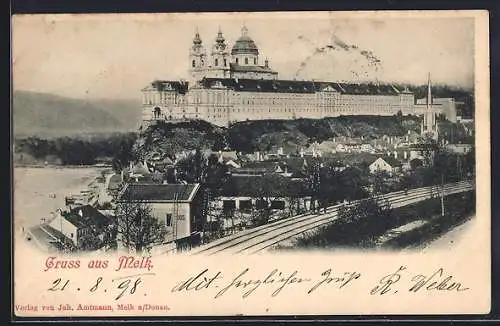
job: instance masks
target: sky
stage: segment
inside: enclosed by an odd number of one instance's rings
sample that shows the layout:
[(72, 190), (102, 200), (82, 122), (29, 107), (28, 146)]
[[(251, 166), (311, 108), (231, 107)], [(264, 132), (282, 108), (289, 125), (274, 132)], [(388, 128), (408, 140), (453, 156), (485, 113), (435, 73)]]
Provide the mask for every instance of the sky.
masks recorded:
[(248, 29), (248, 34), (256, 43), (260, 52), (259, 60), (262, 65), (267, 57), (270, 67), (279, 72), (279, 78), (288, 79), (358, 82), (369, 81), (425, 84), (429, 72), (434, 83), (442, 83), (462, 87), (472, 87), (474, 83), (474, 20), (470, 14), (454, 15), (447, 13), (365, 13), (291, 12), (287, 13), (223, 13), (159, 14), (93, 14), (23, 15), (14, 17), (12, 23), (13, 90), (28, 90), (78, 98), (140, 98), (140, 90), (154, 79), (173, 80), (188, 77), (189, 60), (188, 54), (197, 28), (208, 54), (220, 27), (230, 49), (239, 35), (244, 24)]

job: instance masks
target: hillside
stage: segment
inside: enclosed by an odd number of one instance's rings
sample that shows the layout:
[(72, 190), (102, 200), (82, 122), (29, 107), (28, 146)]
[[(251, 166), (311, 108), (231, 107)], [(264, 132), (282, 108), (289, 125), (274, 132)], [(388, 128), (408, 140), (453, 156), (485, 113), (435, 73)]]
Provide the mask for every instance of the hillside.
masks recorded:
[(13, 131), (15, 136), (70, 136), (87, 133), (100, 132), (135, 131), (140, 121), (140, 103), (127, 100), (94, 100), (72, 99), (51, 94), (22, 91), (15, 91), (13, 95)]
[(420, 131), (420, 121), (418, 117), (406, 116), (342, 116), (333, 118), (314, 119), (278, 120), (246, 121), (233, 124), (227, 128), (218, 127), (204, 121), (195, 121), (179, 123), (171, 123), (163, 122), (150, 126), (138, 140), (139, 155), (156, 152), (172, 155), (183, 150), (200, 149), (210, 149), (217, 150), (228, 148), (238, 151), (250, 153), (256, 151), (263, 151), (282, 147), (295, 150), (308, 145), (316, 141), (321, 142), (338, 136), (376, 138), (385, 135), (402, 136), (409, 130)]
[(321, 142), (338, 136), (376, 138), (386, 135), (402, 136), (409, 130), (420, 131), (420, 118), (410, 116), (403, 117), (393, 116), (341, 116), (332, 118), (316, 119), (274, 120), (251, 121), (241, 122), (231, 125), (227, 131), (227, 139), (229, 147), (245, 152), (251, 152), (255, 150), (268, 150), (279, 147), (292, 148), (298, 148), (306, 146), (316, 141)]
[(182, 122), (178, 123), (160, 122), (154, 125), (149, 126), (137, 141), (138, 157), (145, 157), (152, 153), (160, 153), (172, 156), (184, 150), (203, 149), (210, 149), (219, 150), (225, 147), (225, 139), (226, 129), (214, 125), (202, 120), (196, 120), (194, 121)]
[(140, 100), (126, 99), (127, 100), (117, 99), (94, 99), (90, 101), (93, 105), (104, 111), (108, 113), (120, 121), (125, 131), (137, 131), (141, 123), (141, 108), (142, 106)]

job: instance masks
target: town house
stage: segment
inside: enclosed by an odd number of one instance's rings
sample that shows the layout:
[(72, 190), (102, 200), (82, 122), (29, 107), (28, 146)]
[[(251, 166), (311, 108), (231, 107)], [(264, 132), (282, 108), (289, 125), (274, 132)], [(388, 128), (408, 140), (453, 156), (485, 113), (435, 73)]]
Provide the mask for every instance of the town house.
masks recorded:
[(177, 249), (181, 249), (188, 248), (193, 245), (197, 244), (202, 226), (202, 220), (199, 211), (201, 200), (200, 184), (164, 184), (142, 183), (133, 183), (125, 185), (119, 196), (118, 202), (139, 202), (149, 204), (152, 209), (152, 213), (159, 221), (165, 225), (167, 232), (164, 243), (175, 242)]

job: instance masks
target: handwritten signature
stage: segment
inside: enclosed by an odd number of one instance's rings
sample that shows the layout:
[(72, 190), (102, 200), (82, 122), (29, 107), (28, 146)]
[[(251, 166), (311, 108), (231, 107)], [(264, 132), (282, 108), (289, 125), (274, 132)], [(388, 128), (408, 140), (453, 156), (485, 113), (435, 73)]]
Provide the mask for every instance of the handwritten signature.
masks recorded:
[[(454, 280), (452, 275), (448, 275), (444, 277), (445, 272), (443, 268), (439, 268), (428, 276), (424, 274), (418, 274), (411, 277), (410, 280), (411, 286), (406, 290), (409, 292), (416, 293), (420, 291), (449, 291), (461, 292), (469, 290), (469, 288), (464, 286), (462, 283)], [(381, 279), (377, 285), (371, 289), (370, 294), (373, 295), (384, 295), (390, 293), (398, 294), (399, 290), (394, 285), (400, 282), (403, 276), (403, 272), (407, 272), (407, 268), (404, 266), (400, 266), (396, 271), (381, 278)]]

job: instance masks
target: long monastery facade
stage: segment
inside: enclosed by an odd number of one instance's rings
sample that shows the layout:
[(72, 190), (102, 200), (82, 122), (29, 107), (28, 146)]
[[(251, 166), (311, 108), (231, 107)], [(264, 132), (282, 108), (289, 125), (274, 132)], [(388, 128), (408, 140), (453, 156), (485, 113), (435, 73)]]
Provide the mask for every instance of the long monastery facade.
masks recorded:
[[(428, 107), (422, 101), (416, 101), (413, 93), (407, 89), (401, 89), (389, 84), (354, 84), (334, 82), (283, 80), (278, 78), (278, 73), (271, 69), (267, 58), (261, 66), (260, 53), (255, 43), (248, 35), (248, 30), (243, 26), (241, 36), (234, 44), (230, 52), (220, 29), (209, 57), (206, 52), (199, 34), (196, 33), (189, 54), (190, 64), (188, 81), (155, 80), (142, 90), (142, 123), (146, 125), (158, 120), (177, 121), (198, 119), (207, 121), (220, 126), (225, 126), (238, 121), (272, 119), (320, 118), (346, 115), (394, 115), (401, 111), (403, 115), (423, 115)], [(435, 99), (432, 108), (437, 114), (441, 113), (451, 120), (457, 119), (454, 99)]]

